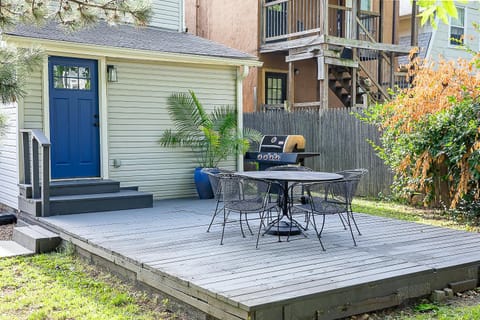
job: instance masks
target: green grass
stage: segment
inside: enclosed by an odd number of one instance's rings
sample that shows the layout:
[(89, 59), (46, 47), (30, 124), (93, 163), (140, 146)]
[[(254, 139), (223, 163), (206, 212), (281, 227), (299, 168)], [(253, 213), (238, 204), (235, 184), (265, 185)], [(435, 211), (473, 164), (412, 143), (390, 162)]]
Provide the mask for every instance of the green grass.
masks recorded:
[(41, 320), (48, 319), (170, 319), (175, 316), (167, 312), (161, 302), (156, 304), (154, 298), (123, 283), (117, 278), (106, 272), (100, 272), (93, 267), (70, 255), (59, 253), (53, 254), (43, 254), (30, 257), (19, 257), (0, 260), (0, 319), (10, 320), (17, 319)]
[[(388, 317), (384, 317), (385, 319), (408, 320), (429, 320), (433, 319), (444, 320), (476, 320), (480, 319), (480, 305), (458, 306), (455, 307), (446, 305), (427, 303), (420, 303), (414, 307), (411, 315), (403, 315)], [(428, 304), (428, 308), (424, 309), (421, 307)]]
[(369, 199), (355, 198), (352, 204), (353, 210), (355, 212), (360, 212), (369, 214), (379, 216), (427, 224), (474, 232), (480, 231), (479, 226), (471, 226), (457, 222), (447, 217), (441, 210), (422, 209), (396, 203), (379, 200)]

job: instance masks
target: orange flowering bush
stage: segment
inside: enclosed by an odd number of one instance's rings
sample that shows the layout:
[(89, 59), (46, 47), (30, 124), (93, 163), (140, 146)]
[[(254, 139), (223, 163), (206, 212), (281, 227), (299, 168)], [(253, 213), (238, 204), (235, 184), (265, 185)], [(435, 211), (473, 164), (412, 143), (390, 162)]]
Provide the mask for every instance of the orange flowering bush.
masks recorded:
[(393, 170), (395, 174), (392, 190), (398, 197), (409, 199), (414, 195), (421, 195), (425, 205), (446, 205), (452, 209), (467, 208), (466, 210), (476, 212), (475, 219), (480, 220), (480, 68), (480, 54), (469, 60), (465, 60), (416, 63), (411, 66), (410, 75), (413, 79), (411, 87), (398, 92), (394, 99), (382, 105), (373, 106), (366, 111), (364, 119), (378, 126), (382, 133), (380, 145), (375, 147), (379, 155)]

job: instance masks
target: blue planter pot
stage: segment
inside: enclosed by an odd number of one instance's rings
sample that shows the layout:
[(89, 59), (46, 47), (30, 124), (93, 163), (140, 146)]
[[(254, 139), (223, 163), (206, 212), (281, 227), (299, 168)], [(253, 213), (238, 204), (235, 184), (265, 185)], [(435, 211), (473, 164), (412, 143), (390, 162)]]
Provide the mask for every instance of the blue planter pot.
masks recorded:
[(200, 199), (210, 199), (214, 198), (214, 196), (211, 185), (210, 183), (208, 174), (202, 172), (203, 167), (196, 167), (194, 173), (194, 179), (197, 191), (198, 194)]

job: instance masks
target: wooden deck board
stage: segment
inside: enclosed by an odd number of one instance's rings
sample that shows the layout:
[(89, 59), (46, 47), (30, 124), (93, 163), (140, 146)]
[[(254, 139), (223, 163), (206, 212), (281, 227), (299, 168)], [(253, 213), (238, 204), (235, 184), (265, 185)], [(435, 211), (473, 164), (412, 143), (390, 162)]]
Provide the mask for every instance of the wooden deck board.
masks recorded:
[(210, 233), (206, 232), (215, 203), (202, 200), (157, 201), (153, 208), (41, 218), (42, 222), (62, 232), (66, 238), (74, 238), (76, 242), (117, 264), (126, 266), (137, 271), (137, 278), (163, 289), (168, 293), (218, 317), (229, 319), (243, 319), (247, 316), (275, 320), (281, 315), (287, 320), (312, 318), (319, 308), (337, 310), (341, 301), (350, 299), (351, 311), (325, 313), (326, 319), (334, 318), (336, 314), (347, 315), (355, 310), (365, 311), (373, 306), (387, 306), (397, 303), (409, 295), (424, 293), (435, 285), (477, 277), (480, 263), (480, 235), (415, 223), (359, 214), (354, 215), (363, 235), (354, 234), (359, 246), (354, 247), (349, 231), (344, 230), (337, 216), (328, 217), (322, 240), (327, 250), (323, 252), (312, 229), (307, 231), (308, 239), (299, 234), (287, 242), (284, 237), (280, 243), (276, 236), (266, 235), (260, 238), (259, 248), (255, 249), (258, 221), (252, 220), (251, 224), (255, 235), (242, 238), (238, 223), (227, 224), (224, 245), (219, 245), (222, 225), (214, 224)]

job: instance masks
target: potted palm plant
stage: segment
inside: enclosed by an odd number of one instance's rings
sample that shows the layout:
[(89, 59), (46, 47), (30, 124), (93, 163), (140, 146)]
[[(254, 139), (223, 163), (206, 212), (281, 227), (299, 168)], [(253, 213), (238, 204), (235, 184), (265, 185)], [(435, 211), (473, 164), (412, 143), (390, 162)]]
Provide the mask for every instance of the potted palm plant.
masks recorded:
[(198, 193), (200, 198), (213, 198), (213, 194), (208, 177), (201, 169), (205, 168), (216, 168), (220, 162), (230, 156), (234, 156), (245, 153), (249, 149), (250, 141), (260, 141), (261, 135), (258, 131), (246, 128), (242, 132), (238, 131), (236, 109), (230, 106), (215, 107), (211, 113), (207, 113), (193, 91), (187, 92), (174, 93), (168, 98), (167, 108), (174, 125), (174, 130), (169, 129), (164, 131), (159, 142), (164, 147), (188, 147), (192, 149), (197, 161), (194, 177)]

